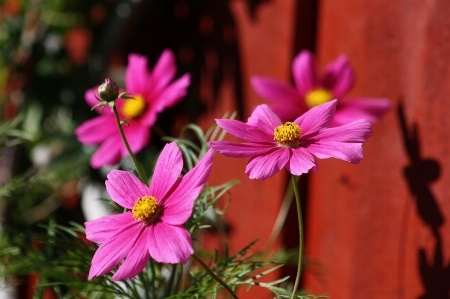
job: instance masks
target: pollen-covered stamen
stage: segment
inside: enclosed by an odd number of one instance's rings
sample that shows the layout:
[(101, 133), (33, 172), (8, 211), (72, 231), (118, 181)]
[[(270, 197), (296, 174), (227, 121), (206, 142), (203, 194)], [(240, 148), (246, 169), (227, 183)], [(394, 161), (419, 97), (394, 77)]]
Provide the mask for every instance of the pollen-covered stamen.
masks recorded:
[(294, 147), (298, 146), (302, 132), (300, 126), (292, 122), (287, 122), (284, 124), (279, 126), (274, 129), (274, 140), (278, 141), (279, 145), (287, 147)]
[(328, 90), (324, 88), (317, 88), (307, 93), (305, 97), (305, 101), (307, 105), (311, 108), (320, 105), (329, 101), (333, 100), (333, 94)]
[(143, 115), (146, 109), (146, 103), (144, 99), (141, 95), (133, 95), (133, 99), (127, 99), (122, 107), (121, 111), (124, 116), (128, 118), (134, 119), (139, 117)]
[(151, 196), (142, 196), (144, 197), (139, 197), (134, 206), (132, 210), (133, 218), (143, 221), (147, 224), (154, 222), (159, 216), (161, 209), (155, 197)]

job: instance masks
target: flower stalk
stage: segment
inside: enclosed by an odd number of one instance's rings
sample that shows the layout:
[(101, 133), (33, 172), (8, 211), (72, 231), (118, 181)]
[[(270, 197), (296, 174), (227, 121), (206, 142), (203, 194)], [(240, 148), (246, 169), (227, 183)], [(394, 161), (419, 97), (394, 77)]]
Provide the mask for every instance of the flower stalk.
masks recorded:
[[(264, 250), (263, 252), (263, 256), (267, 256), (273, 247), (281, 232), (285, 223), (289, 211), (291, 206), (292, 201), (294, 194), (294, 190), (292, 184), (288, 184), (285, 193), (281, 206), (274, 225)], [(296, 182), (299, 183), (300, 176), (295, 176)]]
[(299, 232), (299, 244), (298, 261), (297, 272), (293, 290), (291, 297), (291, 299), (292, 299), (296, 298), (297, 292), (299, 286), (301, 275), (302, 268), (303, 246), (303, 225), (301, 205), (299, 193), (296, 179), (294, 175), (292, 175), (291, 178), (292, 184), (294, 191), (296, 202), (298, 218)]
[(137, 171), (140, 179), (143, 183), (147, 185), (148, 183), (147, 178), (140, 165), (132, 151), (127, 140), (122, 127), (122, 122), (120, 119), (116, 106), (114, 102), (113, 101), (110, 105), (112, 109), (115, 116), (116, 122), (122, 139)]

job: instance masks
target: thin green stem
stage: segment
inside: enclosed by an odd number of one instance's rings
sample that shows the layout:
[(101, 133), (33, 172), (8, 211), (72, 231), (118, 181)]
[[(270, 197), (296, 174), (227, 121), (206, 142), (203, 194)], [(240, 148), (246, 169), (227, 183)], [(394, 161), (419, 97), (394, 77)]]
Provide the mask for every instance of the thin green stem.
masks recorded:
[(167, 297), (173, 293), (174, 286), (174, 282), (178, 271), (177, 272), (177, 268), (178, 264), (173, 264), (172, 266), (172, 270), (171, 275), (168, 282), (165, 292), (164, 297), (165, 298)]
[(146, 277), (145, 278), (146, 273), (144, 272), (140, 272), (138, 276), (142, 283), (144, 290), (146, 299), (150, 299), (150, 291), (148, 287), (148, 283)]
[(238, 297), (231, 288), (214, 273), (198, 256), (194, 253), (192, 256), (213, 278), (226, 289), (231, 296), (236, 299), (240, 299)]
[(303, 246), (303, 226), (302, 215), (300, 199), (297, 183), (297, 182), (294, 175), (292, 175), (291, 178), (292, 184), (294, 191), (296, 202), (298, 218), (299, 232), (299, 247), (298, 260), (297, 273), (295, 282), (291, 298), (292, 299), (296, 298), (300, 280), (302, 268), (301, 269), (302, 264)]
[(178, 273), (178, 278), (177, 276), (176, 282), (174, 287), (175, 291), (176, 291), (180, 290), (180, 286), (182, 281), (184, 277), (183, 272), (183, 265), (181, 264), (177, 264), (177, 268), (176, 269)]
[[(294, 195), (294, 191), (292, 187), (292, 184), (288, 184), (286, 188), (285, 194), (279, 212), (265, 248), (263, 251), (263, 255), (264, 257), (268, 255), (279, 236), (286, 220), (292, 201)], [(296, 175), (296, 182), (298, 182), (300, 177)]]
[[(133, 299), (140, 299), (140, 296), (136, 288), (136, 285), (131, 283), (130, 281), (124, 280), (123, 279), (123, 283), (126, 285), (126, 289), (125, 292), (128, 296), (129, 297)], [(133, 295), (130, 295), (128, 292), (128, 290), (132, 290), (131, 291)]]
[(135, 166), (138, 173), (140, 179), (144, 184), (148, 184), (147, 179), (140, 165), (132, 151), (129, 145), (123, 130), (121, 121), (119, 117), (117, 109), (115, 105), (112, 105), (112, 109), (115, 116), (116, 121), (122, 139), (131, 158)]
[(150, 260), (148, 266), (150, 270), (150, 274), (149, 282), (151, 283), (152, 295), (153, 297), (151, 298), (156, 298), (158, 297), (157, 292), (158, 288), (156, 284), (157, 281), (156, 276), (156, 270), (155, 272), (156, 263), (152, 260)]

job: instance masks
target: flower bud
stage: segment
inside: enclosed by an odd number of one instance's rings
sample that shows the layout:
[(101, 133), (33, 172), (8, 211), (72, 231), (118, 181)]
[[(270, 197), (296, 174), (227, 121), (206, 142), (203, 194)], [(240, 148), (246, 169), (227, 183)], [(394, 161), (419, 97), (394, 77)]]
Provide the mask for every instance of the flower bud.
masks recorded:
[(106, 78), (104, 83), (99, 86), (97, 91), (100, 97), (103, 101), (110, 102), (114, 101), (118, 98), (119, 92), (119, 88), (117, 84), (110, 79)]

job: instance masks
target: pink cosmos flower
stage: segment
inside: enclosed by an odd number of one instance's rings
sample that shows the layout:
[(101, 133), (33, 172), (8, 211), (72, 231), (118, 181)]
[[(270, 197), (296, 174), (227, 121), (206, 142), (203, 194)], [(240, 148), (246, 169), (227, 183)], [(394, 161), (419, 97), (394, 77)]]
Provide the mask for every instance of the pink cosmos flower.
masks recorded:
[(243, 143), (222, 141), (209, 142), (210, 147), (226, 156), (235, 158), (246, 157), (251, 157), (246, 168), (246, 173), (252, 179), (266, 179), (271, 177), (284, 167), (293, 175), (300, 175), (308, 172), (312, 167), (318, 168), (314, 157), (324, 159), (333, 157), (353, 163), (357, 163), (363, 158), (362, 144), (371, 134), (371, 124), (364, 120), (359, 120), (342, 126), (330, 128), (335, 112), (337, 100), (333, 100), (324, 104), (312, 108), (292, 122), (287, 122), (283, 124), (279, 117), (265, 104), (257, 106), (246, 123), (235, 120), (217, 119), (216, 123), (227, 132), (248, 142)]
[(306, 50), (302, 50), (295, 58), (292, 65), (292, 70), (295, 87), (275, 79), (257, 76), (252, 77), (251, 83), (255, 91), (262, 97), (268, 100), (273, 111), (284, 121), (291, 121), (301, 115), (309, 109), (334, 99), (338, 99), (333, 126), (342, 125), (360, 119), (364, 119), (370, 122), (377, 122), (390, 108), (390, 100), (383, 98), (376, 99), (359, 97), (353, 98), (344, 96), (350, 89), (354, 81), (354, 74), (346, 56), (344, 55), (339, 56), (336, 60), (327, 65), (323, 78), (319, 79), (316, 73), (314, 57), (312, 53)]
[(162, 263), (185, 263), (193, 253), (192, 241), (189, 232), (182, 226), (192, 214), (194, 202), (202, 190), (211, 172), (213, 151), (208, 151), (195, 167), (179, 180), (183, 165), (182, 154), (175, 142), (165, 146), (157, 162), (149, 188), (129, 172), (117, 170), (112, 171), (107, 175), (106, 188), (112, 200), (129, 211), (122, 214), (106, 216), (85, 223), (86, 229), (86, 238), (93, 242), (101, 243), (93, 258), (89, 274), (89, 280), (96, 276), (100, 276), (110, 271), (125, 258), (123, 262), (113, 276), (111, 280), (119, 280), (132, 278), (141, 272), (147, 264), (150, 258)]
[[(172, 82), (177, 71), (174, 53), (169, 50), (164, 50), (151, 73), (147, 68), (147, 58), (136, 54), (130, 54), (128, 58), (128, 65), (126, 69), (126, 90), (134, 99), (126, 100), (118, 99), (116, 103), (119, 115), (121, 120), (126, 119), (130, 126), (123, 125), (123, 128), (132, 152), (136, 153), (146, 146), (150, 140), (150, 129), (157, 119), (157, 114), (166, 108), (172, 106), (178, 102), (186, 95), (190, 80), (190, 75), (186, 74)], [(106, 107), (101, 115), (85, 122), (76, 129), (75, 133), (79, 141), (88, 145), (101, 145), (92, 157), (90, 163), (93, 168), (99, 168), (104, 165), (112, 165), (118, 163), (121, 158), (128, 156), (126, 148), (121, 139), (113, 113)], [(99, 103), (96, 99), (94, 94), (98, 88), (92, 88), (85, 93), (85, 98), (88, 104), (93, 106)], [(95, 110), (100, 113), (101, 108)]]

